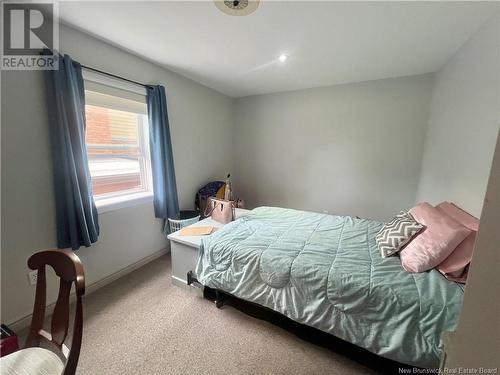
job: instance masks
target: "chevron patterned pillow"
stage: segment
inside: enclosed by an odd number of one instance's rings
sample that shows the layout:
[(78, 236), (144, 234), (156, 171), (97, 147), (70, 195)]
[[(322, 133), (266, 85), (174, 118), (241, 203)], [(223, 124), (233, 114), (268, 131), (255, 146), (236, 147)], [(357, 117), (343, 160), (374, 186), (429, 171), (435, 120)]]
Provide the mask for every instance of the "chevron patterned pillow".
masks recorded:
[(376, 236), (376, 240), (381, 256), (384, 258), (388, 257), (398, 252), (405, 245), (411, 241), (425, 226), (414, 220), (412, 216), (407, 212), (401, 211), (393, 220), (383, 226)]

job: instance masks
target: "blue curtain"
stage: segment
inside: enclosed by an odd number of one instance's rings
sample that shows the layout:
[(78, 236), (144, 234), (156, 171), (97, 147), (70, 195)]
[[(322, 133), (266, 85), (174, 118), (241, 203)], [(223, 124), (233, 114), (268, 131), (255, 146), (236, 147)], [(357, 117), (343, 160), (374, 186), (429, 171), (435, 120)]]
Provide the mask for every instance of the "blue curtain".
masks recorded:
[[(89, 246), (98, 240), (99, 230), (97, 210), (93, 199), (85, 140), (85, 107), (84, 86), (80, 64), (74, 61), (67, 55), (58, 55), (58, 70), (46, 70), (45, 74), (51, 143), (52, 147), (57, 225), (57, 247), (62, 248), (70, 247), (75, 250), (82, 246)], [(49, 54), (50, 50), (43, 53)]]
[(153, 183), (154, 197), (154, 210), (156, 218), (176, 218), (179, 212), (173, 156), (167, 109), (165, 88), (162, 86), (147, 86), (147, 98), (149, 125), (149, 133)]

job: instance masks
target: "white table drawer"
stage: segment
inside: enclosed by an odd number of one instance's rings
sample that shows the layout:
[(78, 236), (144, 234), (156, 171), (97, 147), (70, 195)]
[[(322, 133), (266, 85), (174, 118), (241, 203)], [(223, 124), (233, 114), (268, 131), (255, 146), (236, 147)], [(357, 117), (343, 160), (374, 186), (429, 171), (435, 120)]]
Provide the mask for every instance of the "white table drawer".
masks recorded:
[[(180, 230), (168, 236), (171, 246), (172, 274), (172, 283), (178, 286), (188, 288), (187, 283), (187, 271), (195, 271), (198, 254), (198, 250), (203, 236), (180, 236)], [(210, 217), (193, 224), (189, 227), (210, 226), (218, 228), (222, 227), (224, 225), (213, 220)], [(236, 219), (247, 214), (250, 211), (243, 209), (236, 209)]]
[(198, 255), (198, 248), (181, 243), (177, 242), (171, 241), (171, 248), (172, 270), (172, 283), (178, 286), (187, 286), (187, 282), (186, 277), (188, 271), (195, 271), (196, 264)]

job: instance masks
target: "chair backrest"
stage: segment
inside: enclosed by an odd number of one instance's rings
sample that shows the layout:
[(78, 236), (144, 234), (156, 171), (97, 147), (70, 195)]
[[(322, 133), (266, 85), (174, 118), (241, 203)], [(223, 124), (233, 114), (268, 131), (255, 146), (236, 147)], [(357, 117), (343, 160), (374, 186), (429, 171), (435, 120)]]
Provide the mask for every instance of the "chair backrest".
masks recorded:
[[(71, 375), (75, 374), (81, 347), (83, 324), (82, 297), (85, 292), (85, 281), (83, 265), (78, 257), (72, 250), (65, 249), (61, 250), (56, 249), (39, 252), (27, 259), (29, 268), (38, 272), (34, 307), (30, 330), (26, 342), (26, 347), (47, 346), (66, 361), (63, 375)], [(59, 294), (53, 311), (50, 334), (43, 329), (46, 306), (46, 278), (45, 265), (51, 266), (60, 279)], [(76, 297), (76, 307), (72, 337), (70, 350), (63, 344), (68, 334), (69, 322), (70, 293), (73, 282), (75, 283)]]

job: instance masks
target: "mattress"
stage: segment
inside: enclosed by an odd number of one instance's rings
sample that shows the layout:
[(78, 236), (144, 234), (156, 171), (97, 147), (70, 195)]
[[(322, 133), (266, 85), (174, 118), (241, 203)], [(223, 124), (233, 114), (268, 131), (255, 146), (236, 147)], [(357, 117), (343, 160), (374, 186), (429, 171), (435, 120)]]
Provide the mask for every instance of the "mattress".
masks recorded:
[(457, 284), (447, 280), (435, 270), (422, 273), (408, 273), (402, 268), (399, 257), (380, 258), (374, 236), (384, 224), (378, 221), (342, 216), (336, 216), (272, 207), (260, 207), (202, 240), (196, 271), (198, 279), (204, 285), (224, 291), (244, 300), (256, 303), (276, 311), (298, 322), (327, 332), (379, 355), (405, 364), (430, 368), (438, 367), (442, 353), (441, 332), (455, 330), (463, 298), (463, 289)]

